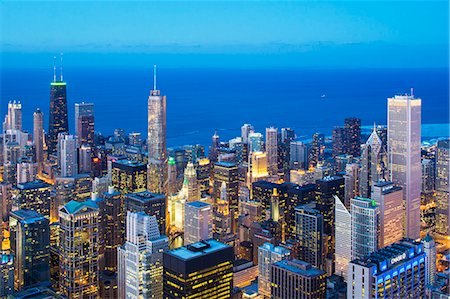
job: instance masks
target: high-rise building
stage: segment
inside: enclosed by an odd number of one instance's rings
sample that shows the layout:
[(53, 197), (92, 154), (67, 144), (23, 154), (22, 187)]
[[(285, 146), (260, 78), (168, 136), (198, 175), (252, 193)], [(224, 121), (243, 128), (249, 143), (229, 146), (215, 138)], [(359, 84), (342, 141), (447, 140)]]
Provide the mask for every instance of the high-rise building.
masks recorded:
[(308, 169), (309, 165), (308, 164), (308, 145), (300, 141), (293, 141), (291, 142), (290, 143), (290, 165), (291, 169)]
[(315, 133), (314, 135), (313, 133), (313, 139), (311, 143), (311, 149), (309, 153), (309, 164), (313, 166), (317, 165), (319, 161), (322, 161), (323, 157), (325, 141), (325, 138), (324, 134), (319, 133)]
[(241, 128), (241, 134), (242, 142), (247, 144), (249, 140), (248, 139), (249, 135), (254, 129), (254, 127), (252, 125), (248, 124), (244, 124)]
[(347, 285), (347, 298), (351, 299), (372, 298), (376, 299), (381, 298), (391, 299), (396, 298), (426, 298), (425, 294), (426, 258), (422, 244), (408, 239), (402, 239), (400, 242), (390, 245), (359, 259), (352, 261), (349, 266)]
[(450, 140), (439, 140), (437, 144), (436, 157), (436, 233), (446, 236), (450, 235), (450, 185), (449, 181), (450, 173), (450, 168), (449, 164), (450, 158), (450, 154), (449, 150)]
[(434, 161), (431, 159), (422, 158), (421, 160), (422, 172), (422, 193), (429, 194), (427, 193), (432, 193), (435, 189), (435, 182), (436, 178), (435, 173), (436, 175), (435, 165)]
[(150, 91), (150, 95), (148, 99), (148, 140), (147, 144), (148, 148), (148, 182), (147, 189), (151, 192), (166, 194), (167, 190), (167, 163), (166, 140), (166, 96), (162, 96), (159, 90), (156, 89), (156, 65), (154, 68), (154, 79), (153, 90)]
[(348, 265), (351, 260), (352, 249), (351, 245), (351, 236), (352, 232), (351, 221), (351, 215), (349, 211), (341, 199), (334, 195), (335, 205), (335, 243), (336, 241), (335, 250), (335, 274), (342, 277), (346, 280), (347, 278)]
[(235, 231), (235, 223), (234, 219), (237, 218), (238, 207), (239, 191), (239, 186), (238, 167), (236, 164), (228, 162), (219, 162), (214, 164), (213, 173), (213, 191), (212, 195), (214, 199), (220, 198), (220, 193), (221, 187), (223, 182), (225, 182), (229, 208), (232, 216), (232, 230)]
[(308, 263), (317, 268), (322, 269), (324, 268), (323, 227), (324, 226), (323, 219), (323, 215), (316, 210), (306, 205), (295, 207), (296, 231), (296, 239), (299, 244), (300, 248), (299, 254), (297, 258)]
[(357, 118), (347, 118), (344, 120), (345, 126), (344, 125), (345, 130), (346, 138), (345, 137), (347, 150), (346, 153), (355, 157), (361, 156), (360, 155), (361, 133), (361, 120)]
[(351, 200), (351, 205), (350, 209), (351, 215), (351, 243), (352, 259), (359, 259), (375, 251), (379, 248), (380, 240), (379, 242), (380, 220), (380, 211), (376, 201), (375, 200), (359, 197), (357, 197)]
[(422, 240), (425, 256), (426, 254), (426, 267), (425, 282), (427, 286), (432, 285), (435, 283), (436, 270), (436, 244), (432, 237), (428, 234), (427, 234), (425, 238)]
[(380, 210), (380, 230), (379, 235), (380, 247), (384, 247), (394, 243), (402, 239), (403, 233), (400, 228), (402, 227), (404, 222), (403, 201), (403, 191), (401, 187), (396, 186), (391, 182), (381, 181), (374, 184), (372, 188), (371, 199), (375, 200)]
[(233, 281), (233, 263), (234, 257), (233, 248), (227, 245), (212, 239), (210, 239), (182, 247), (164, 252), (164, 272), (163, 276), (164, 284), (164, 299), (187, 298), (212, 298), (223, 299), (232, 297)]
[(350, 207), (350, 200), (355, 197), (360, 195), (359, 194), (360, 174), (360, 165), (356, 163), (350, 163), (346, 165), (345, 170), (344, 181), (345, 179), (345, 194), (343, 202), (344, 203), (346, 207)]
[(92, 157), (93, 159), (92, 147), (88, 144), (82, 144), (79, 149), (78, 151), (79, 157), (78, 161), (79, 169), (78, 173), (90, 173), (92, 170)]
[(185, 208), (184, 235), (184, 245), (192, 244), (198, 242), (202, 240), (206, 240), (212, 238), (212, 209), (211, 205), (204, 202), (198, 201), (193, 202), (187, 202)]
[(17, 183), (23, 183), (30, 182), (35, 180), (38, 170), (37, 163), (35, 163), (31, 162), (29, 158), (23, 157), (18, 161), (17, 165), (16, 180)]
[(124, 202), (125, 211), (132, 212), (143, 212), (148, 215), (156, 217), (158, 223), (160, 234), (164, 235), (166, 231), (166, 196), (162, 194), (153, 193), (146, 191), (132, 193), (126, 194), (125, 193)]
[(269, 127), (271, 128), (266, 128), (266, 144), (267, 162), (267, 167), (269, 175), (276, 175), (278, 172), (278, 129), (273, 127)]
[(19, 291), (32, 286), (50, 282), (50, 231), (49, 220), (33, 210), (19, 210), (11, 212), (9, 224), (11, 247), (11, 252), (15, 257), (14, 262), (15, 278), (15, 290)]
[(94, 143), (94, 103), (87, 103), (83, 102), (81, 103), (75, 103), (75, 134), (78, 139), (78, 145), (86, 144), (93, 145)]
[(14, 260), (13, 255), (5, 254), (1, 254), (0, 257), (0, 297), (3, 298), (7, 298), (7, 296), (12, 294), (14, 291)]
[(178, 187), (176, 163), (174, 158), (169, 156), (168, 161), (168, 195), (172, 195), (177, 193), (178, 191)]
[(248, 136), (248, 145), (249, 143), (248, 149), (249, 153), (253, 152), (254, 151), (263, 151), (263, 136), (261, 133), (257, 132), (250, 132)]
[(119, 160), (112, 163), (112, 173), (111, 177), (113, 185), (121, 194), (128, 194), (128, 193), (145, 191), (147, 183), (147, 169), (146, 165), (140, 162), (128, 160)]
[(10, 130), (17, 130), (21, 131), (22, 129), (22, 106), (20, 102), (21, 101), (10, 101), (8, 104), (8, 108), (3, 125), (3, 131)]
[(276, 299), (283, 299), (287, 298), (292, 299), (326, 299), (326, 272), (315, 267), (309, 263), (298, 259), (286, 259), (274, 263), (271, 267), (271, 276), (270, 280), (271, 284), (271, 298)]
[(270, 243), (265, 243), (258, 248), (258, 266), (259, 270), (258, 281), (258, 292), (266, 298), (271, 298), (271, 283), (270, 278), (272, 265), (277, 262), (287, 258), (290, 256), (290, 251), (287, 249), (279, 246), (275, 246)]
[(346, 134), (346, 129), (342, 127), (335, 127), (332, 132), (332, 151), (333, 157), (343, 154), (347, 153)]
[(118, 249), (118, 259), (119, 263), (118, 274), (118, 288), (119, 298), (163, 298), (163, 251), (168, 250), (168, 238), (159, 233), (158, 224), (155, 216), (149, 216), (142, 212), (134, 213), (128, 212), (127, 217), (126, 241), (124, 245)]
[(198, 181), (197, 177), (197, 173), (194, 167), (193, 163), (189, 162), (185, 170), (184, 175), (184, 184), (186, 184), (187, 188), (187, 200), (191, 202), (200, 200), (200, 190)]
[(268, 160), (267, 153), (256, 151), (255, 151), (251, 153), (251, 158), (249, 166), (248, 177), (248, 185), (250, 186), (251, 183), (261, 180), (267, 179), (268, 175), (269, 175), (268, 168)]
[(56, 81), (56, 75), (54, 75), (54, 80), (50, 84), (51, 87), (50, 92), (50, 99), (49, 122), (49, 126), (47, 142), (48, 150), (48, 154), (56, 154), (57, 150), (58, 138), (59, 133), (69, 133), (68, 116), (67, 100), (66, 89), (66, 82), (63, 82), (62, 72), (61, 76), (59, 81)]
[(388, 98), (388, 152), (389, 168), (391, 180), (394, 184), (403, 188), (403, 195), (405, 211), (405, 230), (404, 235), (409, 238), (416, 239), (420, 237), (420, 204), (421, 180), (421, 98), (416, 98), (412, 95), (405, 95), (392, 98)]
[(13, 187), (11, 201), (13, 210), (28, 209), (33, 210), (37, 212), (47, 218), (51, 217), (50, 216), (50, 208), (51, 194), (52, 186), (40, 180), (18, 184)]
[(33, 135), (35, 147), (36, 155), (36, 161), (38, 164), (39, 171), (41, 171), (43, 166), (42, 164), (44, 161), (44, 141), (43, 120), (43, 114), (40, 109), (37, 109), (33, 114)]
[(61, 176), (64, 177), (70, 177), (75, 176), (78, 172), (78, 158), (77, 143), (77, 139), (75, 136), (66, 134), (61, 132), (58, 137), (58, 153), (60, 166)]
[(64, 206), (59, 211), (59, 244), (60, 248), (59, 271), (59, 285), (61, 294), (69, 299), (81, 298), (96, 299), (99, 295), (99, 210), (95, 202), (89, 200), (82, 202), (71, 201)]

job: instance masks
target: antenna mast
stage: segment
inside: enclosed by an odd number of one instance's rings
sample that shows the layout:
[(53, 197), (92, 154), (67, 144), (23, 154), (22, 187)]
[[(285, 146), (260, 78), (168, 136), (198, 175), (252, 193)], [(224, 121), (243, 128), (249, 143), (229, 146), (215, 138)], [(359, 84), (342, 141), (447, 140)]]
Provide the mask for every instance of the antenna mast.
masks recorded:
[(54, 56), (53, 71), (54, 72), (53, 77), (53, 82), (56, 82), (56, 56)]
[(60, 81), (63, 82), (63, 54), (61, 51), (60, 56)]
[(156, 65), (154, 65), (154, 69), (153, 80), (153, 90), (156, 90)]

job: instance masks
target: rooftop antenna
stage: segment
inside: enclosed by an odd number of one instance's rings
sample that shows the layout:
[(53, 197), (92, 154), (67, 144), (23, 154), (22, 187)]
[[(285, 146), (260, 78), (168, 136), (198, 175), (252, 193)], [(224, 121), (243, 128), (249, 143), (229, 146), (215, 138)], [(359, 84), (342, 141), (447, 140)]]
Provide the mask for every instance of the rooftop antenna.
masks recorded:
[(53, 71), (54, 72), (53, 77), (53, 82), (56, 82), (56, 56), (54, 56)]
[(154, 76), (153, 81), (153, 90), (156, 90), (156, 65), (154, 65), (154, 71), (153, 78)]
[(414, 88), (411, 88), (410, 94), (411, 92), (411, 97), (414, 97)]
[(60, 81), (63, 82), (63, 54), (61, 51), (60, 56)]

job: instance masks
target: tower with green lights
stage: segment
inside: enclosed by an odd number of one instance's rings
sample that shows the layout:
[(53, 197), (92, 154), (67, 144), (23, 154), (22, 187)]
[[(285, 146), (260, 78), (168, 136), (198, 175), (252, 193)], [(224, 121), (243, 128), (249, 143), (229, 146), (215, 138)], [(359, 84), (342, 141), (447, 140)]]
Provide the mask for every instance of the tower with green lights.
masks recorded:
[(63, 81), (62, 73), (59, 81), (56, 81), (56, 76), (54, 76), (54, 81), (49, 85), (51, 86), (50, 93), (50, 101), (49, 122), (48, 139), (47, 137), (48, 154), (55, 154), (57, 149), (58, 135), (60, 133), (68, 132), (68, 112), (67, 105), (66, 86), (66, 82)]

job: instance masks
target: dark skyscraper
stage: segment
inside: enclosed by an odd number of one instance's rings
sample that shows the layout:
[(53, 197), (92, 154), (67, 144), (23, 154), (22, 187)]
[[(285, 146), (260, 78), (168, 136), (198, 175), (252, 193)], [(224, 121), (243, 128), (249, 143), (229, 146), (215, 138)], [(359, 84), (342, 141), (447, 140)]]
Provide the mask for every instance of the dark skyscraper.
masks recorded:
[(355, 157), (356, 157), (360, 156), (361, 134), (361, 120), (358, 118), (346, 118), (345, 121), (346, 145), (347, 149), (346, 153)]
[(345, 136), (346, 136), (346, 132), (345, 128), (341, 127), (335, 127), (332, 132), (332, 153), (333, 157), (335, 157), (339, 155), (344, 154), (347, 152)]
[(87, 103), (84, 102), (80, 103), (75, 103), (75, 134), (78, 138), (78, 145), (85, 144), (93, 145), (94, 141), (94, 103)]
[(48, 149), (48, 154), (55, 154), (57, 149), (58, 135), (60, 133), (69, 132), (68, 121), (67, 96), (66, 93), (66, 82), (63, 81), (62, 68), (59, 82), (56, 78), (55, 66), (54, 68), (54, 79), (51, 83), (50, 98), (49, 123), (48, 137), (47, 141)]

